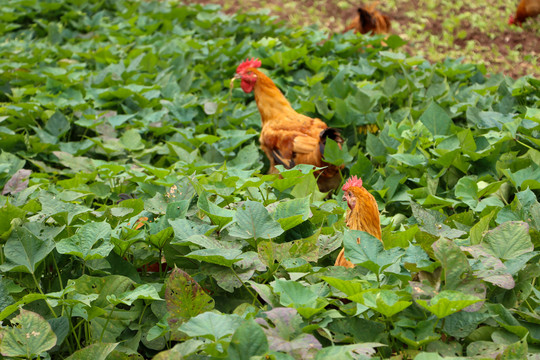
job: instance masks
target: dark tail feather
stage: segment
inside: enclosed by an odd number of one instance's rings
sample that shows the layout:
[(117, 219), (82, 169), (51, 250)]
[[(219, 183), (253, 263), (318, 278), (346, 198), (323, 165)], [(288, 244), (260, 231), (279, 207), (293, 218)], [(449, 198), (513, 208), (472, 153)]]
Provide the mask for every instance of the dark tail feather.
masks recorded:
[(376, 28), (376, 22), (375, 18), (370, 12), (363, 8), (358, 8), (358, 11), (360, 19), (360, 32), (364, 34)]
[(326, 140), (329, 138), (333, 140), (338, 143), (338, 144), (341, 149), (341, 144), (344, 142), (342, 137), (341, 136), (340, 131), (334, 128), (327, 128), (320, 132), (320, 152), (322, 156), (324, 153), (324, 149), (326, 144)]
[(283, 157), (278, 149), (273, 149), (272, 151), (272, 155), (276, 165), (283, 165), (286, 169), (290, 169), (296, 165), (294, 161), (294, 159), (287, 159), (283, 158)]

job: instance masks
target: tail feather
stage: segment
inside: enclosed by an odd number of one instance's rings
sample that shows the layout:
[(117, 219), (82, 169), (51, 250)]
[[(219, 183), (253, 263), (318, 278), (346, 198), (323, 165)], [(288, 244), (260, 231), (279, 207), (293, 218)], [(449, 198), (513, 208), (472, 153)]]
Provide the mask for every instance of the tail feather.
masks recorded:
[(367, 10), (363, 8), (358, 8), (359, 17), (360, 21), (359, 28), (360, 26), (359, 32), (364, 33), (366, 33), (376, 28), (376, 21), (374, 16)]
[(321, 156), (324, 154), (324, 151), (327, 139), (331, 139), (335, 141), (341, 149), (341, 145), (344, 141), (338, 129), (332, 128), (329, 127), (321, 131), (320, 136), (319, 149)]
[(272, 156), (276, 165), (283, 165), (286, 169), (290, 169), (296, 165), (294, 161), (294, 159), (288, 159), (284, 158), (279, 150), (279, 149), (276, 148), (272, 150)]

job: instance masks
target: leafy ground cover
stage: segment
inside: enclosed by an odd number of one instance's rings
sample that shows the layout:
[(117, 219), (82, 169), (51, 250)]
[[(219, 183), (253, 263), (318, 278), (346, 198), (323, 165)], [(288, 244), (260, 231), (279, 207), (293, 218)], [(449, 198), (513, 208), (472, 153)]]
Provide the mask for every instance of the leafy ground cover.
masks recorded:
[[(218, 358), (241, 359), (433, 359), (538, 358), (540, 339), (539, 245), (540, 241), (540, 141), (539, 80), (528, 76), (517, 80), (498, 74), (485, 75), (485, 68), (450, 60), (436, 64), (400, 52), (403, 42), (397, 35), (385, 40), (348, 34), (331, 37), (314, 28), (285, 28), (263, 14), (224, 15), (214, 6), (177, 6), (160, 2), (19, 0), (0, 4), (0, 186), (3, 190), (0, 199), (0, 318), (2, 322), (0, 352), (5, 358), (136, 359)], [(283, 171), (282, 176), (264, 175), (267, 166), (256, 142), (261, 123), (252, 97), (228, 86), (237, 64), (248, 56), (262, 58), (263, 66), (299, 111), (323, 118), (346, 135), (347, 149), (330, 148), (324, 155), (329, 162), (346, 164), (344, 175), (359, 175), (380, 204), (384, 246), (368, 235), (346, 229), (343, 219), (345, 208), (339, 191), (327, 197), (317, 191), (313, 170), (305, 166)], [(334, 268), (332, 262), (343, 244), (356, 269)], [(377, 134), (361, 132), (364, 124), (376, 124)]]
[[(393, 33), (407, 39), (408, 43), (402, 50), (414, 56), (422, 56), (436, 62), (449, 58), (461, 58), (467, 63), (483, 64), (489, 72), (500, 72), (515, 78), (527, 75), (540, 76), (539, 50), (540, 46), (540, 20), (531, 18), (522, 28), (512, 27), (507, 24), (510, 15), (515, 13), (518, 1), (492, 0), (480, 0), (469, 2), (461, 0), (453, 1), (413, 0), (388, 0), (379, 2), (378, 8), (391, 17), (392, 21)], [(327, 1), (237, 0), (196, 0), (189, 3), (220, 4), (226, 13), (233, 14), (239, 11), (266, 9), (289, 26), (317, 26), (331, 33), (341, 32), (350, 21), (359, 5), (370, 1), (339, 0)]]

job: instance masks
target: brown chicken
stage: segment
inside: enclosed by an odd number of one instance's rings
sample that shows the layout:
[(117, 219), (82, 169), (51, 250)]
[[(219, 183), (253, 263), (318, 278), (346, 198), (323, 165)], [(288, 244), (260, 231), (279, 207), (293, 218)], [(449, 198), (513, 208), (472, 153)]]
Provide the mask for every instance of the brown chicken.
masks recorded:
[(256, 68), (261, 67), (261, 61), (257, 59), (248, 59), (239, 65), (236, 71), (235, 79), (241, 79), (241, 87), (246, 94), (254, 91), (255, 100), (260, 113), (262, 124), (262, 130), (260, 136), (260, 145), (270, 161), (270, 173), (277, 173), (275, 166), (280, 164), (288, 169), (293, 167), (297, 164), (307, 164), (325, 168), (315, 172), (320, 191), (325, 192), (335, 189), (341, 181), (340, 167), (329, 164), (322, 160), (327, 139), (331, 139), (337, 142), (340, 147), (343, 141), (338, 130), (329, 127), (323, 121), (297, 113), (270, 78)]
[[(344, 192), (343, 200), (347, 201), (348, 208), (346, 215), (346, 224), (350, 229), (363, 231), (368, 233), (382, 241), (381, 231), (378, 207), (376, 200), (362, 185), (362, 180), (353, 175), (344, 185), (342, 188)], [(354, 264), (344, 258), (344, 249), (342, 249), (335, 262), (335, 266), (343, 266), (349, 268), (353, 268)]]
[(515, 24), (521, 26), (526, 19), (530, 17), (534, 17), (540, 14), (540, 0), (521, 0), (518, 5), (516, 12), (515, 17), (511, 15), (508, 22), (510, 25)]
[(353, 29), (355, 33), (365, 34), (372, 31), (372, 34), (384, 34), (390, 32), (391, 26), (389, 17), (381, 13), (375, 9), (377, 3), (375, 2), (367, 6), (358, 8), (358, 14), (346, 28), (343, 32), (346, 32)]

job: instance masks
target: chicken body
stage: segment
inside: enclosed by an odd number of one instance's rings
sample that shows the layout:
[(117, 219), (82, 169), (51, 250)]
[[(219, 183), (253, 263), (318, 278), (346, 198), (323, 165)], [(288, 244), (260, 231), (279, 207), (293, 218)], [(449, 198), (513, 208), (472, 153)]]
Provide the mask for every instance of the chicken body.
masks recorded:
[(340, 168), (323, 161), (324, 148), (328, 138), (337, 142), (340, 147), (343, 141), (337, 129), (330, 128), (323, 121), (297, 113), (270, 78), (253, 66), (242, 68), (240, 64), (236, 77), (242, 79), (241, 87), (247, 93), (254, 92), (256, 103), (261, 116), (262, 126), (261, 134), (259, 139), (261, 148), (267, 156), (270, 162), (270, 173), (277, 173), (275, 166), (280, 164), (287, 168), (291, 168), (298, 164), (308, 164), (318, 167), (326, 168), (315, 173), (320, 191), (325, 192), (335, 189), (341, 181)]
[(540, 14), (540, 0), (521, 0), (518, 5), (515, 16), (511, 16), (509, 20), (509, 24), (515, 24), (520, 26), (526, 19), (530, 17), (534, 17)]
[[(362, 180), (353, 176), (347, 181), (343, 187), (344, 195), (343, 200), (347, 201), (348, 207), (346, 215), (346, 224), (350, 229), (363, 231), (368, 233), (382, 241), (379, 213), (377, 203), (375, 199), (362, 185)], [(344, 249), (342, 249), (335, 261), (335, 266), (343, 266), (349, 268), (353, 268), (354, 264), (344, 258)]]
[(365, 34), (371, 31), (374, 34), (381, 34), (390, 33), (391, 25), (389, 17), (381, 13), (375, 9), (377, 3), (373, 3), (365, 7), (358, 8), (358, 14), (345, 29), (343, 32), (346, 32), (353, 29), (355, 33)]

